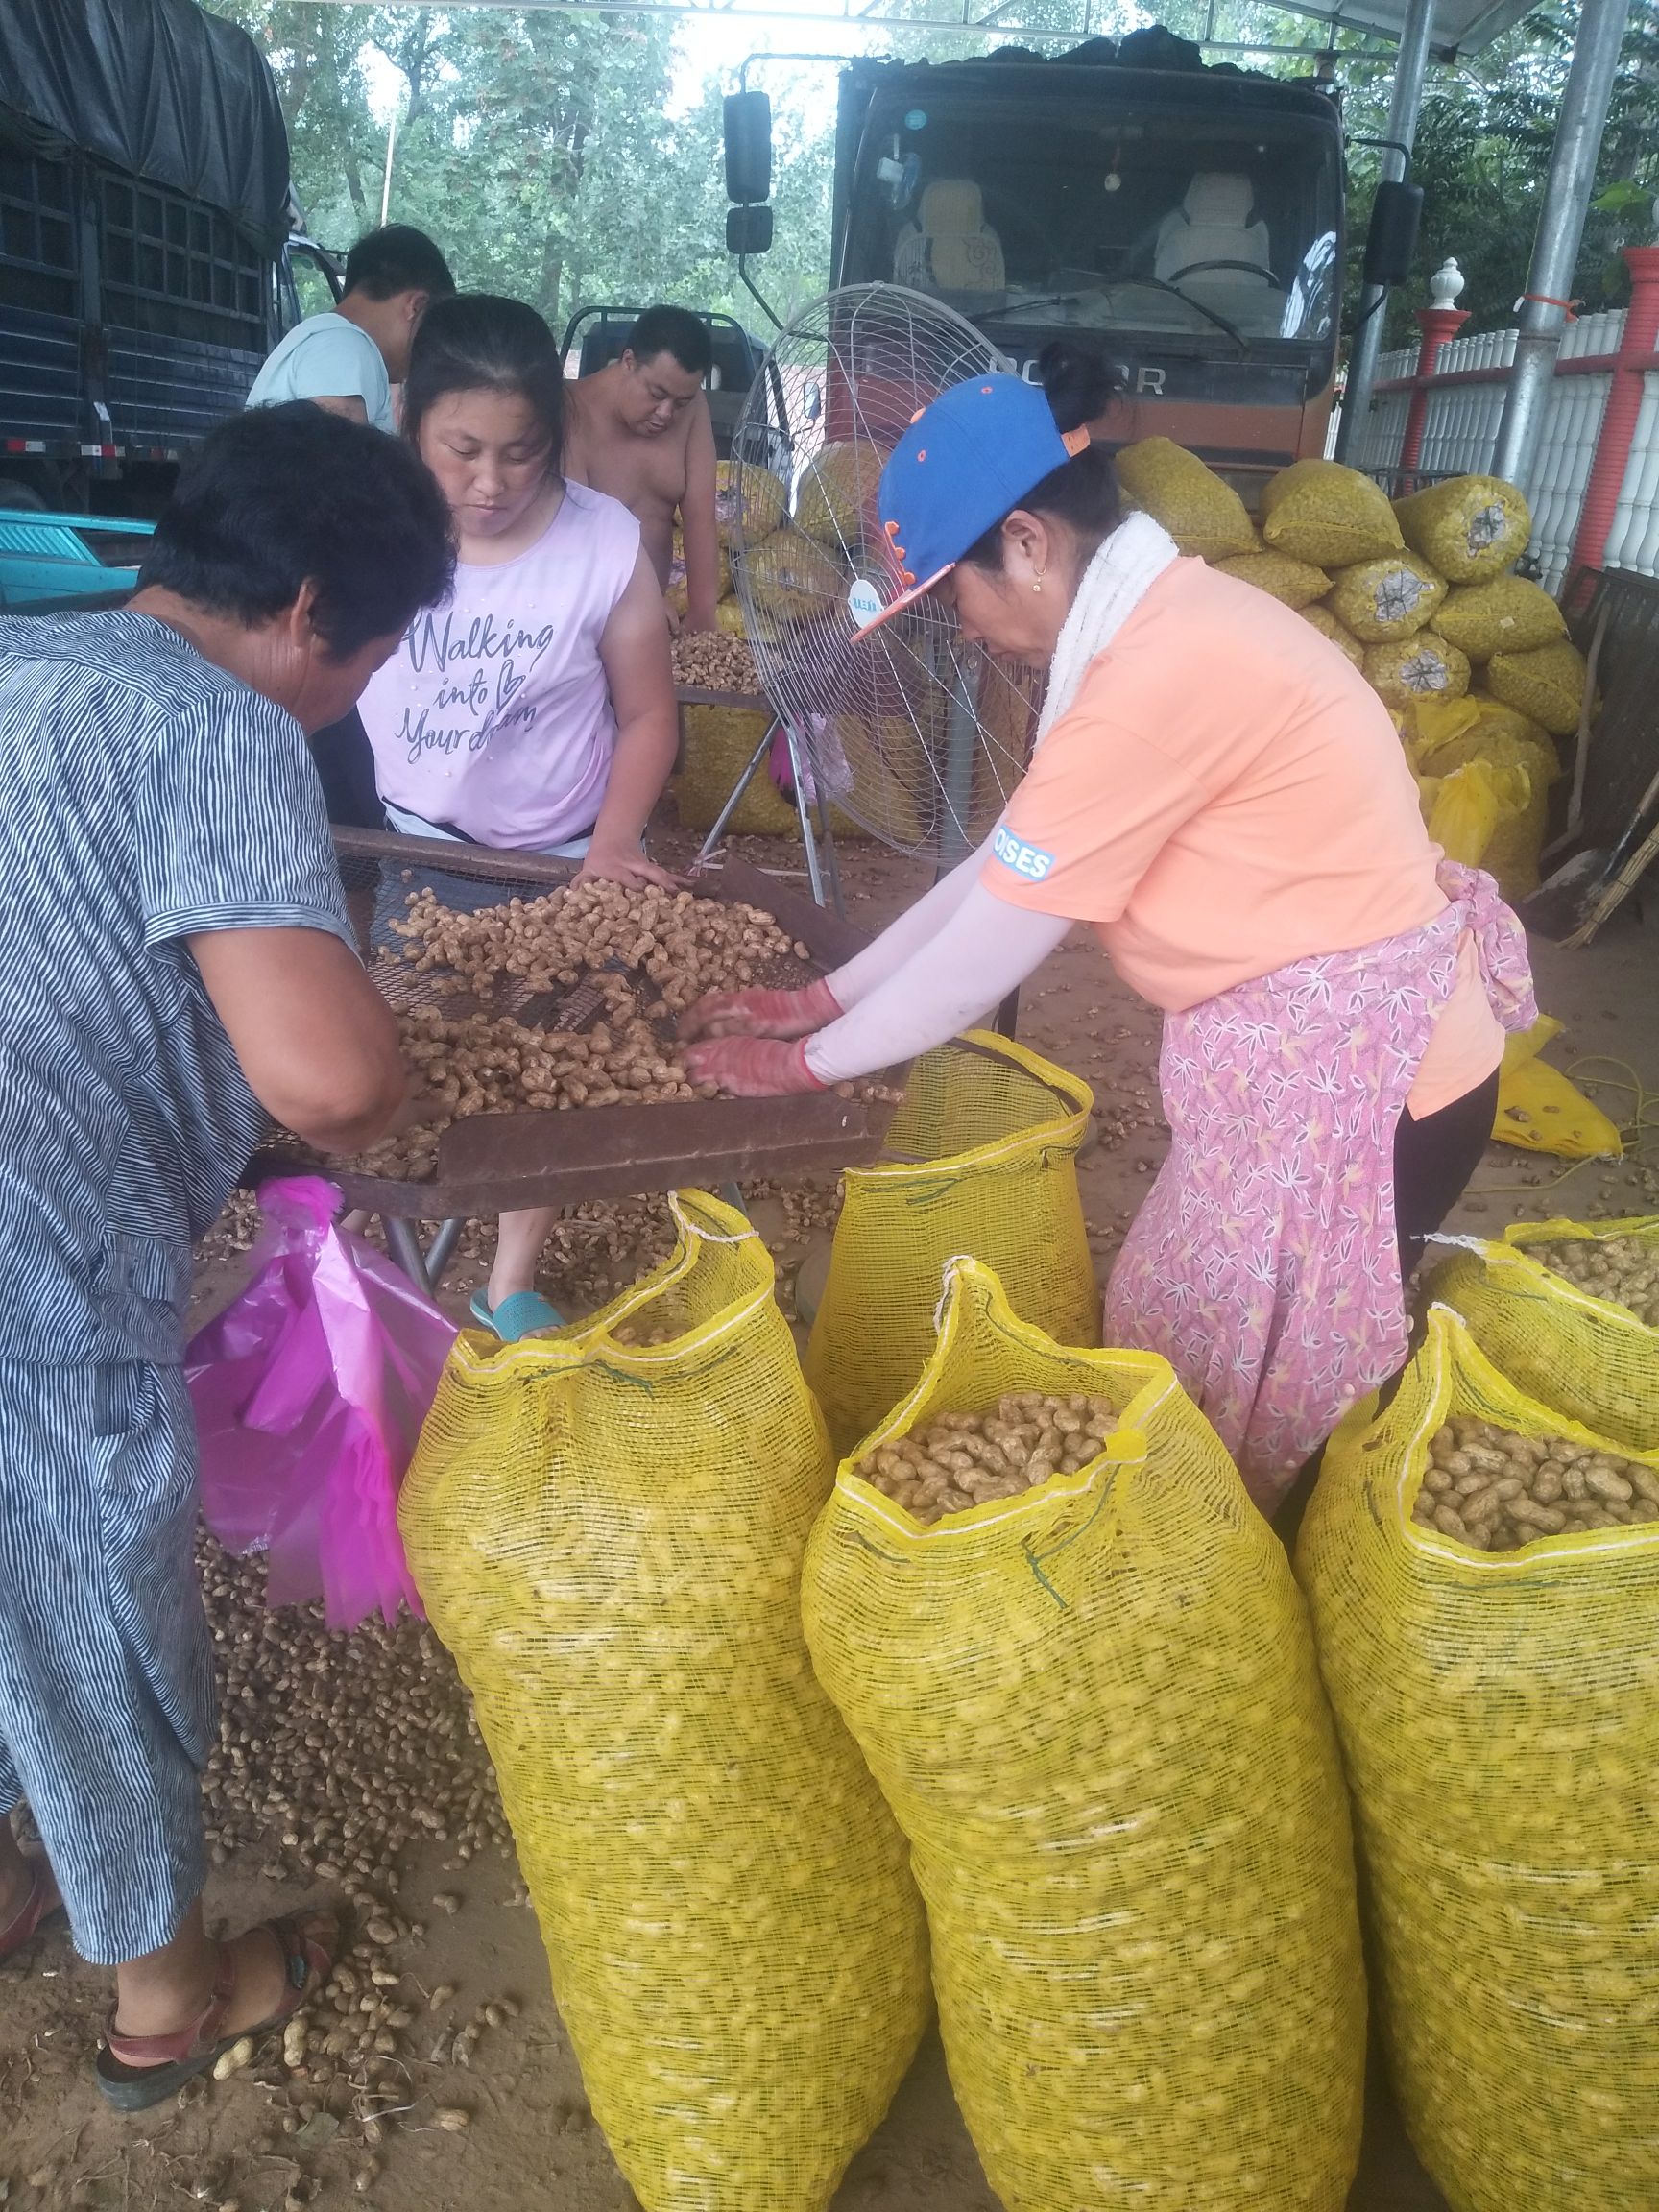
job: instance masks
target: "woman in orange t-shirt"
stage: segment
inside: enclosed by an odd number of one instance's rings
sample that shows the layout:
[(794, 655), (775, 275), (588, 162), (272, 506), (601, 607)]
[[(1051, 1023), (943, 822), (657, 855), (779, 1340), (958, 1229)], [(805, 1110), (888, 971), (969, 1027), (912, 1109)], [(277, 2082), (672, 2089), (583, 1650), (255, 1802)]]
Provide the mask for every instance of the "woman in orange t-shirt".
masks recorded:
[(963, 637), (1050, 669), (1033, 762), (986, 844), (855, 959), (805, 992), (719, 994), (690, 1010), (693, 1073), (745, 1095), (813, 1089), (886, 1067), (948, 1040), (1023, 980), (1077, 922), (1092, 926), (1122, 976), (1166, 1015), (1160, 1073), (1172, 1150), (1114, 1267), (1105, 1303), (1106, 1340), (1163, 1352), (1217, 1428), (1261, 1503), (1271, 1504), (1353, 1402), (1399, 1367), (1407, 1343), (1404, 1282), (1471, 1175), (1492, 1125), (1503, 1029), (1534, 1018), (1523, 935), (1487, 877), (1446, 864), (1423, 827), (1414, 784), (1387, 712), (1342, 655), (1292, 611), (1177, 550), (1150, 517), (1121, 517), (1111, 462), (1080, 427), (1107, 404), (1105, 376), (1060, 353), (1046, 395), (1012, 376), (982, 376), (953, 388), (922, 414), (885, 465), (879, 505), (902, 587), (869, 627), (896, 619), (929, 590), (951, 602)]

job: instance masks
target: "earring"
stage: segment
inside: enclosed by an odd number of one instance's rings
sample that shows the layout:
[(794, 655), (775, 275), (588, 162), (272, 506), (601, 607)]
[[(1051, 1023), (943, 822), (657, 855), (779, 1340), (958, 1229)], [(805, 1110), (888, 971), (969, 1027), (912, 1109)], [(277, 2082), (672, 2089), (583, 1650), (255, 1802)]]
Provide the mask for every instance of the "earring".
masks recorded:
[(1033, 581), (1032, 588), (1033, 593), (1041, 593), (1043, 589), (1043, 578), (1041, 572), (1038, 577)]

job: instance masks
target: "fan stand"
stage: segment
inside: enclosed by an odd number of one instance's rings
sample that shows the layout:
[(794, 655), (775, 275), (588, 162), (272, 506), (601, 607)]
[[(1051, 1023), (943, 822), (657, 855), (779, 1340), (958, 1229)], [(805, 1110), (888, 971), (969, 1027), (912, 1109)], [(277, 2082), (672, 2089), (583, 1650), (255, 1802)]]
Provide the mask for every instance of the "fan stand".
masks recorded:
[(780, 732), (784, 736), (812, 899), (819, 907), (831, 907), (839, 918), (846, 919), (829, 805), (820, 794), (816, 801), (820, 823), (815, 830), (806, 794), (811, 781), (803, 746), (792, 724), (773, 718), (696, 855), (696, 866), (705, 865), (719, 846), (727, 825), (766, 758)]

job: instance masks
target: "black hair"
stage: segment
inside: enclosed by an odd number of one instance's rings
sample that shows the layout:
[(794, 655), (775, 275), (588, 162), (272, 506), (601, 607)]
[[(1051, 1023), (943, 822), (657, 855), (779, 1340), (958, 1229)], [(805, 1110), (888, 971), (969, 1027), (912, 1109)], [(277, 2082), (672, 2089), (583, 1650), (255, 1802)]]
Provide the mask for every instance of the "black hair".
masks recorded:
[[(1122, 513), (1116, 472), (1104, 447), (1093, 443), (1050, 472), (1016, 504), (1017, 508), (1062, 522), (1070, 529), (1090, 555), (1120, 523)], [(1124, 388), (1122, 375), (1100, 357), (1058, 341), (1046, 348), (1038, 362), (1043, 388), (1059, 431), (1069, 433), (1096, 421)], [(979, 569), (999, 574), (1004, 565), (1003, 517), (970, 547), (963, 558)]]
[(402, 435), (416, 445), (424, 416), (436, 400), (451, 393), (484, 390), (514, 394), (525, 399), (549, 439), (547, 474), (556, 476), (562, 466), (565, 382), (557, 346), (546, 321), (528, 304), (503, 297), (480, 294), (460, 296), (434, 303), (421, 319), (414, 338), (403, 394)]
[(626, 347), (641, 364), (667, 351), (687, 373), (707, 376), (713, 364), (712, 339), (708, 324), (688, 309), (659, 303), (642, 312), (632, 327)]
[(349, 251), (344, 286), (348, 294), (357, 292), (375, 301), (385, 301), (408, 291), (423, 291), (436, 300), (452, 296), (456, 287), (445, 259), (437, 245), (421, 230), (406, 225), (388, 225), (367, 233)]
[(367, 643), (402, 633), (420, 611), (443, 599), (452, 583), (454, 554), (447, 508), (433, 479), (411, 452), (386, 434), (302, 400), (233, 416), (212, 430), (186, 465), (144, 554), (137, 589), (161, 588), (197, 606), (253, 627), (291, 609), (307, 581), (315, 587), (314, 623), (335, 659), (349, 658)]

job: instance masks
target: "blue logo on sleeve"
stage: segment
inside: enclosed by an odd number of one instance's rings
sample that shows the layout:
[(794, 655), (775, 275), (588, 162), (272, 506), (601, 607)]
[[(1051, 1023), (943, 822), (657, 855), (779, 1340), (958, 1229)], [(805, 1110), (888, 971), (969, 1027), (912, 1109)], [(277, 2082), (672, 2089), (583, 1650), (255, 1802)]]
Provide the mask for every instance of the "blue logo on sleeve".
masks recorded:
[(1016, 837), (1003, 826), (998, 825), (994, 836), (993, 848), (994, 855), (1015, 874), (1028, 880), (1039, 881), (1046, 878), (1054, 864), (1055, 856)]

